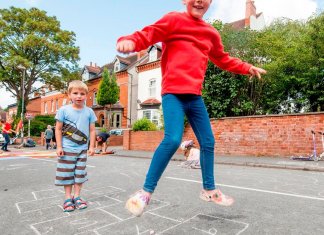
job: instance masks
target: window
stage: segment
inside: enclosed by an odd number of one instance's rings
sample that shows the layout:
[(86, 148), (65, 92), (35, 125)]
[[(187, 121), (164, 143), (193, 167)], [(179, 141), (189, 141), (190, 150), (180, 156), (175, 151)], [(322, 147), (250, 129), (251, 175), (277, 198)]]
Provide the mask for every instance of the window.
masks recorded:
[(156, 61), (157, 59), (157, 50), (154, 46), (149, 53), (149, 62)]
[(97, 105), (97, 99), (96, 101), (97, 92), (94, 92), (93, 95), (93, 105)]
[(143, 117), (147, 118), (149, 120), (158, 126), (159, 126), (159, 121), (160, 115), (158, 110), (144, 110), (143, 113)]
[(110, 126), (113, 128), (120, 128), (121, 126), (121, 112), (119, 111), (112, 113), (110, 121)]
[(60, 109), (59, 108), (59, 102), (60, 101), (56, 100), (56, 110)]
[(114, 72), (118, 72), (120, 69), (120, 62), (117, 60), (115, 63), (114, 68)]
[(105, 120), (104, 115), (100, 115), (99, 118), (99, 124), (102, 128), (105, 124)]
[(82, 75), (82, 80), (85, 81), (89, 80), (90, 76), (88, 71), (89, 70), (85, 69), (83, 74)]
[(44, 105), (44, 113), (48, 114), (46, 113), (48, 113), (48, 109), (47, 102), (45, 102)]
[(151, 97), (155, 97), (156, 95), (156, 79), (151, 79), (149, 82), (149, 96)]
[(54, 101), (52, 99), (51, 104), (51, 112), (54, 112)]
[(66, 105), (67, 99), (63, 99), (62, 106)]
[(115, 126), (116, 128), (120, 128), (121, 126), (121, 114), (116, 114), (115, 121)]

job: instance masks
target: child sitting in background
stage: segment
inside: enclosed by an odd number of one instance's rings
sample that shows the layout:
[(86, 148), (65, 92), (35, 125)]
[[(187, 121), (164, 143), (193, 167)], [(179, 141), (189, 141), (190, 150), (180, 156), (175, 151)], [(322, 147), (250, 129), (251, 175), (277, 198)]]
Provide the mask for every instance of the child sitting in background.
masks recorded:
[(187, 141), (183, 141), (180, 146), (180, 149), (184, 151), (184, 156), (186, 161), (181, 163), (180, 166), (186, 168), (196, 169), (200, 169), (201, 168), (200, 163), (200, 151), (195, 145), (193, 140), (189, 140)]

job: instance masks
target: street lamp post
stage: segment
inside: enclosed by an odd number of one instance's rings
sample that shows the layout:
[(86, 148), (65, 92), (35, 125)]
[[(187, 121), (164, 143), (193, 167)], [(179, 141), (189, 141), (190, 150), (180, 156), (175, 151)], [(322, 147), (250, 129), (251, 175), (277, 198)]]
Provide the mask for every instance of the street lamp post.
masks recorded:
[(24, 139), (24, 127), (23, 123), (24, 111), (24, 93), (25, 93), (24, 89), (25, 75), (26, 71), (26, 67), (22, 66), (23, 65), (18, 65), (17, 68), (22, 71), (22, 75), (21, 88), (21, 94), (22, 92), (21, 98), (22, 96), (21, 105), (21, 119), (22, 123), (21, 136), (21, 143), (23, 143)]

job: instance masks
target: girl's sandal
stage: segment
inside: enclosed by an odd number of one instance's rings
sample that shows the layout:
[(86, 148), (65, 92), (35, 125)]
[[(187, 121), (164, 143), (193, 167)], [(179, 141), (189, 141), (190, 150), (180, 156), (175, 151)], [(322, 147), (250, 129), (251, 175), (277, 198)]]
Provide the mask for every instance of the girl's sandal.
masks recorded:
[(72, 199), (66, 199), (64, 202), (63, 207), (63, 211), (66, 212), (71, 212), (75, 210), (75, 206)]
[(73, 199), (74, 205), (75, 203), (75, 208), (80, 210), (85, 209), (87, 208), (87, 204), (84, 200), (79, 197), (77, 197)]
[(208, 194), (205, 190), (202, 190), (200, 194), (200, 198), (205, 201), (212, 202), (213, 202), (219, 205), (224, 206), (230, 206), (234, 203), (234, 199), (232, 197), (225, 195), (218, 189), (211, 194), (212, 195)]

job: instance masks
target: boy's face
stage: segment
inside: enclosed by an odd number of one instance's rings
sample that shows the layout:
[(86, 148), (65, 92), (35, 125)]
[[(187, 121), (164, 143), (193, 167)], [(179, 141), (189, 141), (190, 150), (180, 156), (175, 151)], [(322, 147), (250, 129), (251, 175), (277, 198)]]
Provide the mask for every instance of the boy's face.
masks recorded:
[(184, 5), (186, 5), (187, 13), (193, 17), (198, 19), (202, 19), (204, 15), (207, 11), (212, 1), (213, 0), (182, 0)]
[(83, 89), (79, 89), (73, 88), (69, 94), (70, 95), (68, 95), (72, 102), (74, 106), (79, 107), (83, 107), (86, 99), (87, 97), (87, 93)]

